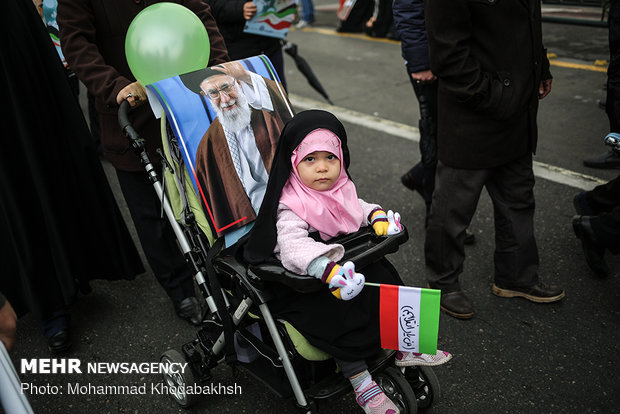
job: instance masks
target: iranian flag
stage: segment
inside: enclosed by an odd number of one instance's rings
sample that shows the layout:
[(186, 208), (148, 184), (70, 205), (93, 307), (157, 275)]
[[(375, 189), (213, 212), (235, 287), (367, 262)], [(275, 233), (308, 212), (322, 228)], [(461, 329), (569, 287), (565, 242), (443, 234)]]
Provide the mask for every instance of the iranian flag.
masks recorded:
[(419, 288), (394, 285), (380, 284), (380, 328), (381, 344), (383, 348), (411, 352), (435, 354), (437, 349), (440, 301), (440, 290)]

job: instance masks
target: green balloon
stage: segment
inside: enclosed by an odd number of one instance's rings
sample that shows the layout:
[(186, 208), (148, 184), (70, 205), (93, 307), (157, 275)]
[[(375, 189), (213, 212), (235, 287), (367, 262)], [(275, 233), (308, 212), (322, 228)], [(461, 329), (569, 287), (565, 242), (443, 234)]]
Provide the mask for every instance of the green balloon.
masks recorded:
[(139, 13), (130, 24), (125, 41), (125, 51), (130, 70), (135, 77), (143, 86), (177, 75), (205, 68), (209, 60), (210, 50), (209, 38), (205, 26), (198, 17), (190, 9), (175, 3), (164, 2), (151, 5)]

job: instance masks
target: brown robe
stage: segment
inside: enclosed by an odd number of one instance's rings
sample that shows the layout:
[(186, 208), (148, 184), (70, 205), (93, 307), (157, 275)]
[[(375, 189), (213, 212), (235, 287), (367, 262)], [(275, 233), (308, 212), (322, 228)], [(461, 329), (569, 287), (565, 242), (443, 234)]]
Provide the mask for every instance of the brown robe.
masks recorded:
[[(217, 118), (209, 126), (198, 147), (196, 157), (196, 172), (199, 185), (199, 195), (208, 207), (207, 215), (218, 236), (222, 236), (224, 232), (240, 227), (255, 220), (256, 216), (253, 208), (234, 167), (224, 132), (221, 124)], [(284, 101), (289, 99), (279, 93), (274, 81), (265, 79), (274, 108), (273, 112), (265, 110), (251, 110), (251, 122), (257, 146), (268, 174), (269, 172), (280, 134), (285, 122), (292, 117)]]

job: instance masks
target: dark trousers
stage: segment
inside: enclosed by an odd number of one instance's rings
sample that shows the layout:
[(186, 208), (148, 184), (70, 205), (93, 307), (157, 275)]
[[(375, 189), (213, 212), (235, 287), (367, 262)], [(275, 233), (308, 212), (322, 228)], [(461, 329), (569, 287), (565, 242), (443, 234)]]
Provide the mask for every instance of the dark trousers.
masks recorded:
[(588, 204), (596, 211), (600, 213), (592, 219), (592, 227), (599, 240), (614, 253), (620, 253), (620, 175), (606, 184), (597, 186), (593, 190), (586, 193), (586, 197)]
[(436, 136), (437, 128), (437, 81), (430, 84), (417, 83), (407, 72), (408, 77), (411, 82), (419, 104), (420, 116), (419, 125), (420, 137), (419, 146), (421, 159), (410, 171), (415, 180), (423, 183), (424, 191), (422, 195), (425, 201), (427, 209), (427, 214), (430, 209), (435, 183), (435, 177), (437, 162), (437, 140)]
[(494, 276), (495, 282), (503, 287), (527, 287), (538, 283), (538, 274), (539, 256), (534, 234), (533, 223), (535, 204), (533, 192), (534, 178), (532, 167), (532, 157), (529, 155), (493, 169), (472, 170), (456, 169), (438, 162), (435, 186), (426, 234), (425, 255), (428, 272), (427, 277), (431, 287), (440, 289), (444, 292), (460, 291), (459, 276), (463, 271), (465, 231), (469, 226), (476, 209), (483, 187), (485, 187), (493, 203), (495, 231)]
[(157, 195), (145, 172), (129, 172), (116, 170), (117, 176), (139, 238), (149, 264), (155, 276), (173, 302), (178, 302), (187, 297), (194, 296), (193, 273), (176, 243), (176, 238), (171, 226), (165, 217), (161, 219), (161, 204)]
[(610, 60), (607, 75), (607, 86), (606, 109), (610, 124), (610, 131), (620, 133), (620, 0), (612, 0), (609, 13), (609, 38)]
[(359, 374), (368, 369), (368, 367), (364, 360), (360, 360), (352, 362), (346, 361), (336, 358), (335, 357), (336, 363), (340, 366), (342, 373), (345, 378), (350, 378), (358, 374)]

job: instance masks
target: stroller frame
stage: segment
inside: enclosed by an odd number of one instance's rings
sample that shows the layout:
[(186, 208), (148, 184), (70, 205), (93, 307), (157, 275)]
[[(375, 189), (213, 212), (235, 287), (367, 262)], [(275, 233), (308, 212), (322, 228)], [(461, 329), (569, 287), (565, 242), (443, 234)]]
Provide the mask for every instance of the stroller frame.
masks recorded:
[[(221, 237), (210, 247), (190, 212), (179, 225), (156, 170), (147, 153), (144, 142), (129, 120), (129, 103), (123, 100), (119, 109), (119, 125), (131, 143), (133, 151), (138, 155), (161, 202), (163, 211), (171, 225), (184, 256), (194, 270), (194, 276), (210, 315), (197, 330), (196, 338), (184, 344), (181, 352), (169, 350), (162, 354), (161, 362), (187, 362), (190, 368), (187, 372), (164, 374), (164, 382), (174, 391), (170, 394), (177, 404), (187, 408), (194, 403), (197, 395), (185, 392), (185, 388), (212, 379), (211, 370), (223, 361), (234, 367), (241, 367), (267, 385), (272, 391), (284, 398), (293, 397), (298, 408), (305, 413), (318, 413), (319, 402), (344, 394), (351, 390), (350, 382), (339, 373), (334, 373), (318, 381), (313, 378), (300, 380), (293, 362), (298, 366), (309, 367), (312, 373), (321, 370), (321, 364), (305, 360), (297, 352), (283, 325), (275, 321), (267, 304), (270, 297), (268, 287), (269, 283), (281, 283), (301, 292), (315, 291), (322, 286), (317, 279), (292, 273), (285, 269), (276, 261), (255, 266), (244, 264), (222, 249)], [(431, 367), (420, 366), (396, 369), (393, 365), (395, 351), (382, 350), (376, 358), (368, 362), (369, 370), (378, 384), (399, 407), (402, 413), (414, 413), (437, 402), (440, 396), (439, 382)], [(351, 260), (360, 268), (398, 250), (398, 246), (409, 238), (406, 230), (394, 236), (379, 237), (365, 228), (356, 233), (339, 238), (346, 251), (344, 260)], [(256, 372), (252, 362), (247, 363), (237, 360), (234, 343), (236, 339), (251, 347), (275, 369), (275, 375), (282, 370), (288, 383), (279, 382), (274, 375), (265, 380), (264, 372)], [(244, 328), (246, 318), (252, 309), (258, 315), (268, 333), (265, 341)], [(164, 156), (160, 153), (165, 168), (172, 168)], [(232, 290), (241, 292), (241, 297), (234, 297)], [(226, 275), (223, 287), (219, 279)]]

